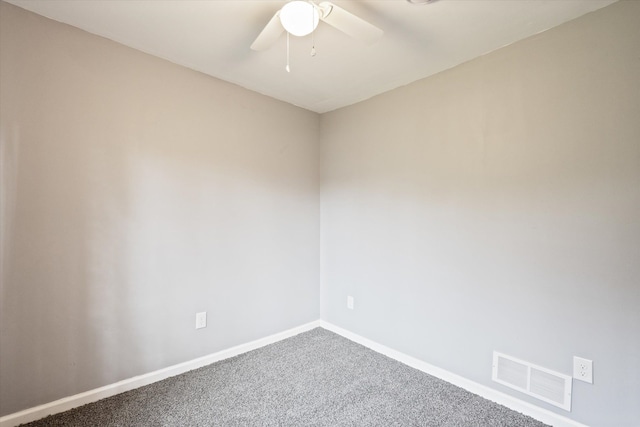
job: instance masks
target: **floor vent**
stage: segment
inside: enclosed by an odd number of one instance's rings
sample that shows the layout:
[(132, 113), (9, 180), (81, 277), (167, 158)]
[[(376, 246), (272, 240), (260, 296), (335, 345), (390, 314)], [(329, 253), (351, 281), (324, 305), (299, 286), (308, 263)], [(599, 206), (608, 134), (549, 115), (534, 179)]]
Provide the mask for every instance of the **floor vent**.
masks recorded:
[(512, 357), (494, 351), (493, 358), (492, 380), (499, 383), (522, 392), (568, 411), (571, 410), (572, 377), (567, 375), (552, 371)]

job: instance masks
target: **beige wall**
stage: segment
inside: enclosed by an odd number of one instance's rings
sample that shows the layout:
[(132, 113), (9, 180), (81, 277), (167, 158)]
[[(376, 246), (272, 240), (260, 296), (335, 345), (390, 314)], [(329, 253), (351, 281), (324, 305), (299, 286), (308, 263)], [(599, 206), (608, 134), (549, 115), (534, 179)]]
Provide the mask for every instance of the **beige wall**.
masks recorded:
[[(457, 374), (593, 426), (637, 426), (640, 419), (640, 167), (640, 2), (621, 2), (442, 73), (347, 108), (321, 116), (321, 316), (328, 321)], [(594, 385), (574, 381), (573, 410), (570, 414), (490, 381), (493, 349), (571, 375), (574, 354), (594, 360)], [(346, 310), (346, 295), (354, 296), (356, 310)]]
[[(0, 416), (201, 356), (315, 320), (319, 317), (318, 115), (274, 100), (0, 2), (1, 193), (2, 260), (0, 378)], [(196, 311), (208, 311), (208, 328), (194, 330)]]

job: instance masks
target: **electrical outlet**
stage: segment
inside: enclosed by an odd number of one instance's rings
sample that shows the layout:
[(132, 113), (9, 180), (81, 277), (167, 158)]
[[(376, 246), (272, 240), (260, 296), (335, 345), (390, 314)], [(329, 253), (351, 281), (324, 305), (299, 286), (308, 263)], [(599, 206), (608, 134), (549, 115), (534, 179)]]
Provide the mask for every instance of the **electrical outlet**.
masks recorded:
[(351, 310), (355, 309), (354, 308), (354, 298), (351, 296), (347, 296), (347, 308)]
[(573, 376), (574, 378), (588, 383), (593, 384), (593, 362), (590, 360), (574, 356), (573, 361)]
[(199, 312), (201, 313), (196, 313), (196, 323), (195, 328), (198, 329), (205, 328), (206, 326), (206, 312)]

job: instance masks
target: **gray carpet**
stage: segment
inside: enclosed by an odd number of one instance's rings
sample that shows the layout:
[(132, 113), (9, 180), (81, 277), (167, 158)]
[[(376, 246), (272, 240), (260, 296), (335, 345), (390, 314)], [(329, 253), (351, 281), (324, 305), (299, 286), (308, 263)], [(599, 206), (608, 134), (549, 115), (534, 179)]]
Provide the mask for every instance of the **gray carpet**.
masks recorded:
[(317, 328), (291, 338), (205, 367), (25, 425), (32, 427), (49, 426), (443, 426), (540, 427), (544, 424), (402, 364), (321, 328)]

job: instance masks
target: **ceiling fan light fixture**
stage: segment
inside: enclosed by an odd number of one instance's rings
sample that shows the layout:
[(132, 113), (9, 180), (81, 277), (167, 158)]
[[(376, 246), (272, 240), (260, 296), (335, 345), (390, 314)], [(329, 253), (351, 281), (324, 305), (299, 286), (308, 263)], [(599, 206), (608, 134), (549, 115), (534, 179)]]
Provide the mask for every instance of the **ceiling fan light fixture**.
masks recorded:
[(279, 15), (282, 26), (284, 27), (286, 31), (295, 36), (305, 36), (313, 32), (316, 28), (319, 22), (319, 15), (318, 10), (311, 2), (304, 0), (294, 0), (284, 5), (280, 11)]
[(432, 3), (436, 1), (437, 0), (407, 0), (410, 4), (421, 5)]

